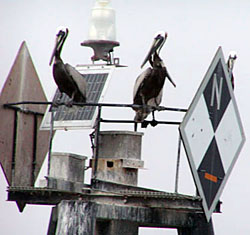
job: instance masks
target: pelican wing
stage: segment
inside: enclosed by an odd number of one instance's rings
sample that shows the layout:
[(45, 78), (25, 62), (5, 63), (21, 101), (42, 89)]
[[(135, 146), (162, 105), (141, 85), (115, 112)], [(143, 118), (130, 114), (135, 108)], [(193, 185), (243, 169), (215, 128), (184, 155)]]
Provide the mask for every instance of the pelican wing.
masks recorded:
[(161, 102), (163, 93), (163, 88), (162, 88), (158, 96), (154, 98), (150, 98), (152, 99), (148, 100), (147, 105), (149, 105), (155, 107), (159, 106)]
[(150, 68), (148, 68), (138, 76), (135, 83), (134, 87), (133, 96), (133, 100), (137, 94), (138, 91), (143, 84), (144, 80), (152, 73), (152, 69)]
[(162, 100), (163, 92), (163, 88), (162, 88), (159, 94), (156, 98), (155, 100), (156, 104), (156, 106), (159, 106)]
[(85, 79), (82, 74), (77, 71), (74, 67), (69, 64), (66, 63), (65, 66), (65, 68), (68, 73), (76, 84), (81, 94), (85, 97), (86, 97), (87, 84), (85, 80)]

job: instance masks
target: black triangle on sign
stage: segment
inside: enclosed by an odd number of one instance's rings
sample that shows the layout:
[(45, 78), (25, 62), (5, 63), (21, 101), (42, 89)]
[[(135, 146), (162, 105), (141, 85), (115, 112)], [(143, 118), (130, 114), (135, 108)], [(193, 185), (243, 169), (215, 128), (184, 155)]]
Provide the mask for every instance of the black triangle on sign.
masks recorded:
[(215, 132), (217, 128), (228, 105), (231, 99), (230, 93), (229, 90), (228, 83), (226, 80), (226, 76), (224, 72), (221, 60), (220, 59), (212, 74), (203, 92), (210, 118), (214, 130)]
[(215, 137), (214, 137), (210, 144), (210, 145), (198, 169), (198, 174), (206, 200), (208, 208), (210, 208), (217, 193), (219, 189), (225, 174), (224, 170), (220, 156), (216, 142)]

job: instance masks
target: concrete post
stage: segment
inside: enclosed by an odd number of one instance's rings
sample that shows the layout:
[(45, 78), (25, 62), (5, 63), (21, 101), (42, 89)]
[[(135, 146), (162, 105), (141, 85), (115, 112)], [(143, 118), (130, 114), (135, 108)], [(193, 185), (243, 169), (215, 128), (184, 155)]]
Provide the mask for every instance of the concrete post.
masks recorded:
[[(117, 183), (129, 185), (137, 186), (138, 180), (138, 169), (143, 167), (144, 163), (141, 159), (141, 149), (142, 137), (143, 133), (134, 132), (126, 131), (103, 131), (99, 133), (98, 160), (98, 165), (96, 175), (99, 180), (107, 181)], [(138, 224), (126, 221), (113, 220), (107, 221), (102, 221), (96, 220), (96, 231), (95, 235), (111, 235), (115, 234), (126, 235), (138, 235)], [(92, 167), (94, 170), (94, 161), (92, 161)]]
[(93, 203), (89, 202), (84, 203), (81, 201), (62, 201), (58, 206), (58, 219), (56, 231), (55, 235), (71, 235), (75, 234), (80, 235), (95, 235), (95, 214), (94, 207)]
[[(126, 131), (103, 131), (99, 133), (98, 159), (98, 163), (96, 175), (96, 178), (100, 180), (124, 184), (132, 185), (136, 186), (138, 181), (138, 169), (143, 167), (144, 163), (141, 159), (141, 145), (142, 133)], [(91, 165), (94, 170), (95, 161), (93, 159)]]
[(51, 159), (50, 170), (49, 174), (46, 178), (46, 180), (40, 180), (40, 187), (45, 187), (57, 189), (61, 190), (77, 192), (81, 192), (82, 188), (84, 184), (85, 162), (87, 157), (75, 154), (70, 153), (52, 152)]
[[(92, 202), (74, 201), (62, 201), (58, 206), (58, 218), (57, 225), (55, 233), (57, 235), (71, 235), (75, 234), (80, 235), (112, 235), (116, 234), (123, 235), (138, 235), (138, 227), (137, 223), (132, 222), (124, 220), (97, 220), (96, 215), (97, 211), (96, 204)], [(47, 234), (50, 235), (55, 234), (53, 233)], [(109, 213), (108, 211), (105, 213)]]
[(54, 152), (52, 153), (51, 162), (51, 166), (49, 174), (50, 177), (67, 180), (67, 181), (78, 182), (84, 182), (84, 173), (85, 161), (87, 157), (75, 154), (69, 153)]
[[(53, 152), (51, 156), (51, 164), (49, 174), (45, 180), (40, 180), (40, 187), (44, 187), (73, 192), (81, 192), (84, 184), (84, 180), (85, 162), (87, 157), (70, 153), (65, 153)], [(58, 210), (57, 206), (52, 208), (50, 221), (48, 230), (47, 235), (52, 235), (56, 234), (57, 223), (58, 219)]]

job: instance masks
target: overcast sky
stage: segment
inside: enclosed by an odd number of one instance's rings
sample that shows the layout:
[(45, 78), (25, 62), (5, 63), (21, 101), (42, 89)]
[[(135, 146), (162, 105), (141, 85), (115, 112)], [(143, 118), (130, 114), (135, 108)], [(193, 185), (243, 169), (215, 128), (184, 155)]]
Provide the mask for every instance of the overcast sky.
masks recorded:
[[(116, 11), (117, 40), (121, 46), (115, 50), (115, 56), (120, 57), (121, 63), (128, 66), (115, 72), (108, 89), (105, 102), (131, 103), (134, 81), (141, 71), (140, 66), (151, 44), (155, 32), (159, 30), (167, 31), (169, 36), (161, 52), (161, 56), (167, 66), (169, 72), (177, 85), (175, 89), (167, 80), (165, 84), (162, 106), (188, 108), (205, 74), (218, 47), (221, 45), (226, 58), (231, 50), (236, 51), (238, 57), (234, 68), (235, 84), (235, 95), (247, 139), (250, 130), (249, 111), (249, 100), (250, 74), (249, 69), (250, 37), (250, 0), (217, 0), (205, 1), (191, 0), (187, 1), (183, 0), (175, 1), (165, 0), (151, 1), (117, 0), (112, 2), (112, 6)], [(79, 46), (87, 37), (90, 10), (95, 0), (55, 0), (51, 1), (43, 0), (0, 0), (0, 6), (0, 88), (4, 84), (21, 43), (25, 39), (47, 97), (50, 101), (56, 87), (51, 74), (51, 68), (48, 64), (53, 48), (57, 26), (66, 25), (70, 31), (62, 53), (63, 60), (73, 65), (90, 63), (93, 50)], [(178, 134), (177, 126), (158, 126), (141, 130), (144, 134), (143, 140), (142, 159), (145, 163), (145, 170), (141, 170), (139, 174), (139, 185), (152, 188), (173, 192), (175, 175)], [(249, 184), (250, 174), (250, 151), (248, 138), (221, 197), (222, 203), (222, 214), (213, 214), (214, 229), (217, 235), (232, 234), (250, 234), (249, 215), (250, 205), (248, 201), (250, 190)], [(1, 171), (0, 176), (0, 226), (1, 234), (34, 234), (39, 235), (46, 234), (50, 213), (50, 208), (46, 206), (27, 206), (23, 213), (19, 213), (14, 202), (6, 202), (7, 195), (6, 191), (7, 183)], [(88, 134), (91, 130), (85, 131), (61, 131), (57, 133), (54, 142), (53, 150), (77, 153), (91, 157), (91, 152)], [(184, 194), (195, 195), (195, 189), (185, 153), (182, 147), (180, 173), (179, 192)], [(113, 118), (132, 119), (134, 115), (133, 111), (129, 109), (122, 111), (108, 109), (104, 113), (105, 117)], [(155, 114), (157, 119), (181, 121), (184, 114), (178, 114), (163, 112)], [(148, 229), (142, 229), (140, 234), (176, 234), (175, 230), (160, 229), (152, 231)], [(102, 129), (116, 129), (133, 130), (133, 126), (127, 125), (103, 125)], [(85, 177), (88, 184), (89, 177)]]

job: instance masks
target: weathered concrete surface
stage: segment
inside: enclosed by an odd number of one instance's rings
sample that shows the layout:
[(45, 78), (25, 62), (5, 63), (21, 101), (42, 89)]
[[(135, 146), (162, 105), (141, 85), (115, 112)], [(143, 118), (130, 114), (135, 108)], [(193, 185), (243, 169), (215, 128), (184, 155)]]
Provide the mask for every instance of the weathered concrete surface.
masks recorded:
[(58, 152), (53, 152), (51, 156), (51, 164), (50, 168), (49, 177), (66, 180), (74, 182), (84, 182), (85, 161), (88, 158), (85, 156), (83, 156), (75, 154), (70, 153)]
[(50, 167), (49, 176), (45, 177), (46, 179), (40, 180), (39, 185), (41, 187), (61, 190), (64, 191), (78, 192), (82, 192), (82, 189), (84, 186), (85, 160), (87, 159), (87, 157), (70, 153), (65, 153), (53, 152), (51, 156), (51, 162)]
[[(28, 204), (44, 204), (55, 205), (59, 203), (63, 200), (74, 200), (78, 199), (84, 201), (88, 201), (102, 204), (103, 203), (115, 204), (125, 206), (133, 206), (159, 208), (163, 208), (175, 210), (187, 211), (199, 213), (202, 213), (201, 201), (201, 197), (194, 197), (185, 195), (170, 193), (142, 188), (133, 186), (121, 185), (119, 186), (113, 183), (109, 186), (105, 187), (106, 184), (102, 184), (102, 188), (93, 190), (87, 185), (82, 189), (82, 193), (78, 193), (71, 191), (64, 191), (56, 189), (46, 188), (20, 187), (10, 187), (8, 190), (8, 201), (22, 201)], [(108, 190), (113, 184), (114, 189), (109, 191)]]
[[(137, 185), (138, 181), (138, 170), (136, 167), (132, 168), (132, 165), (129, 169), (127, 166), (125, 168), (123, 163), (123, 159), (119, 159), (105, 158), (106, 159), (99, 158), (98, 161), (97, 171), (96, 174), (96, 178), (105, 181), (113, 182), (117, 183), (133, 185)], [(95, 161), (91, 161), (92, 169), (94, 168)], [(131, 158), (130, 161), (134, 161)], [(137, 162), (140, 160), (136, 160)]]
[[(141, 159), (141, 151), (142, 133), (127, 131), (103, 131), (99, 134), (98, 157), (98, 161), (97, 168), (96, 172), (91, 172), (96, 175), (93, 178), (105, 181), (113, 182), (117, 183), (133, 185), (137, 185), (138, 181), (138, 169), (143, 167), (144, 163)], [(92, 169), (95, 169), (96, 160), (95, 162), (95, 158), (91, 163)]]
[(124, 158), (133, 159), (141, 159), (141, 145), (143, 133), (134, 132), (130, 131), (101, 131), (99, 137), (99, 158), (113, 158), (120, 159)]
[(188, 212), (184, 212), (180, 213), (178, 211), (161, 208), (134, 207), (128, 206), (122, 206), (103, 204), (96, 204), (96, 217), (99, 219), (118, 220), (126, 222), (128, 221), (131, 222), (136, 223), (140, 226), (147, 227), (191, 227), (194, 225), (194, 221)]
[(81, 193), (82, 191), (83, 186), (84, 188), (84, 183), (82, 182), (74, 182), (61, 179), (49, 177), (45, 177), (47, 178), (45, 179), (40, 180), (39, 185), (40, 187), (54, 189), (65, 191), (73, 192), (77, 192)]
[[(131, 233), (125, 233), (126, 229), (126, 224), (132, 226), (135, 233), (138, 226), (147, 227), (158, 227), (177, 228), (180, 235), (197, 235), (199, 234), (212, 235), (212, 225), (207, 224), (201, 205), (201, 198), (153, 190), (132, 186), (119, 185), (106, 183), (102, 183), (102, 189), (92, 189), (85, 186), (84, 193), (77, 193), (50, 189), (22, 188), (18, 188), (12, 187), (9, 189), (8, 200), (18, 200), (25, 203), (38, 204), (58, 204), (59, 211), (58, 226), (58, 235), (62, 231), (64, 232), (60, 234), (80, 234), (94, 234), (94, 231), (99, 235), (101, 231), (113, 231), (118, 228), (126, 234), (131, 235)], [(109, 191), (107, 189), (114, 189)], [(110, 233), (104, 233), (105, 235)]]
[(58, 206), (58, 220), (57, 224), (56, 235), (71, 235), (75, 234), (80, 235), (94, 235), (95, 227), (95, 213), (93, 205), (93, 203), (87, 202), (80, 202), (82, 206), (79, 206), (79, 201), (74, 201), (66, 202), (62, 201)]
[(139, 226), (146, 227), (178, 228), (178, 235), (214, 235), (212, 224), (212, 222), (207, 223), (204, 214), (191, 213), (187, 211), (180, 211), (161, 208), (134, 207), (128, 206), (119, 206), (112, 204), (103, 204), (78, 201), (63, 201), (58, 205), (59, 211), (59, 216), (58, 218), (56, 234), (69, 235), (69, 234), (94, 235), (111, 235), (115, 234), (124, 235), (137, 235)]
[[(137, 225), (135, 226), (154, 227), (170, 227), (189, 228), (193, 227), (195, 223), (192, 215), (188, 211), (180, 212), (173, 210), (161, 208), (133, 207), (129, 206), (119, 206), (114, 204), (110, 204), (88, 203), (81, 201), (62, 201), (58, 206), (59, 210), (58, 227), (57, 234), (78, 234), (73, 232), (82, 232), (80, 234), (84, 234), (85, 231), (90, 231), (90, 227), (94, 225), (94, 222), (91, 222), (91, 218), (95, 218), (95, 220), (108, 220), (124, 222), (126, 224), (127, 222), (132, 223)], [(67, 231), (63, 233), (59, 233), (59, 232)]]
[(137, 224), (135, 223), (123, 221), (117, 221), (97, 220), (96, 222), (95, 235), (112, 235), (117, 234), (122, 235), (126, 234), (133, 235), (138, 235), (138, 231), (139, 229)]

